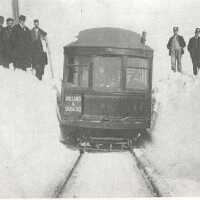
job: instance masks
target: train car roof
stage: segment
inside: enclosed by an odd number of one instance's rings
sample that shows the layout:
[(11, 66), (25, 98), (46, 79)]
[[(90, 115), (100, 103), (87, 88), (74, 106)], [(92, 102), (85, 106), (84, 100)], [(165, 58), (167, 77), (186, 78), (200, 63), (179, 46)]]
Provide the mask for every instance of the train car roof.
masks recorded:
[(103, 28), (94, 28), (81, 31), (79, 33), (76, 41), (71, 43), (64, 47), (64, 49), (66, 49), (72, 47), (106, 47), (121, 48), (136, 49), (151, 50), (153, 51), (150, 47), (141, 43), (141, 35), (135, 32), (129, 30), (118, 28), (112, 28), (107, 27)]

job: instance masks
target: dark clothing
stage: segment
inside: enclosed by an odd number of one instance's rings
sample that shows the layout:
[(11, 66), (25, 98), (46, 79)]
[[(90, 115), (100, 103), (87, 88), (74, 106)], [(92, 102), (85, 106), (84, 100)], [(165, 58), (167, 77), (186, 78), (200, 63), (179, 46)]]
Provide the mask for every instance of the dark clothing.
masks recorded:
[(19, 68), (25, 70), (27, 69), (25, 68), (31, 67), (31, 36), (30, 31), (25, 25), (23, 28), (19, 25), (21, 24), (18, 24), (14, 26), (13, 29), (11, 36), (11, 42), (13, 50), (12, 53), (13, 59), (13, 63), (15, 68)]
[(3, 65), (3, 43), (2, 38), (3, 30), (4, 30), (3, 26), (0, 26), (0, 65)]
[(32, 43), (31, 47), (32, 61), (32, 65), (43, 64), (43, 48), (41, 40), (47, 35), (47, 33), (41, 29), (39, 28), (36, 32), (36, 28), (33, 28), (31, 31), (31, 35)]
[(191, 57), (193, 65), (193, 74), (196, 75), (197, 75), (197, 72), (200, 67), (200, 37), (196, 38), (197, 37), (192, 37), (189, 41), (188, 46), (189, 47), (187, 47)]
[(171, 68), (174, 72), (179, 71), (177, 72), (182, 72), (181, 55), (182, 56), (181, 50), (173, 50), (171, 53)]
[[(185, 41), (183, 37), (179, 35), (177, 35), (177, 39), (179, 44), (181, 48), (181, 53), (184, 54), (184, 50), (183, 49), (186, 45)], [(169, 40), (167, 46), (167, 47), (169, 50), (169, 55), (171, 56), (172, 43), (174, 36), (172, 36)]]
[(45, 58), (46, 60), (46, 55), (43, 49), (42, 43), (42, 39), (44, 39), (46, 37), (47, 33), (41, 29), (39, 28), (33, 28), (31, 31), (31, 37), (32, 41), (31, 50), (32, 64), (32, 68), (36, 70), (36, 76), (40, 81), (42, 78), (43, 73), (44, 75), (44, 68), (47, 63), (46, 64)]
[(4, 67), (8, 68), (10, 63), (12, 62), (12, 46), (11, 41), (12, 27), (8, 27), (4, 28), (2, 36), (3, 48), (3, 56), (4, 64), (3, 62)]
[(193, 37), (189, 40), (188, 46), (188, 48), (187, 46), (189, 52), (190, 52), (191, 57), (199, 57), (200, 59), (200, 37), (197, 38)]
[(38, 79), (41, 80), (42, 80), (42, 77), (44, 73), (44, 65), (38, 65), (34, 66), (35, 68), (34, 69), (36, 70), (36, 74), (35, 74)]
[(200, 68), (200, 63), (199, 59), (196, 59), (192, 58), (193, 70), (193, 74), (196, 75), (197, 75), (198, 71)]

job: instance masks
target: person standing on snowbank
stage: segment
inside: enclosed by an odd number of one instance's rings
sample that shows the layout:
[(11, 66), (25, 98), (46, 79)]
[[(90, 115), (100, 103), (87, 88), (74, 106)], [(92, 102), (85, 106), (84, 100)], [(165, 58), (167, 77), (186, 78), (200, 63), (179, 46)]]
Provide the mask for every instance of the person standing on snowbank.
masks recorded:
[(190, 39), (188, 45), (188, 50), (190, 54), (193, 66), (193, 74), (196, 75), (197, 75), (198, 71), (200, 68), (200, 38), (199, 36), (200, 32), (200, 28), (196, 28), (195, 31), (195, 36)]
[(31, 34), (29, 28), (25, 26), (26, 17), (24, 15), (20, 15), (19, 19), (19, 23), (13, 27), (13, 30), (11, 36), (11, 41), (13, 52), (12, 51), (13, 58), (14, 69), (18, 68), (23, 70), (26, 71), (26, 69), (31, 67)]
[(36, 19), (34, 21), (34, 26), (32, 30), (31, 31), (31, 37), (32, 41), (31, 50), (32, 63), (32, 67), (36, 72), (36, 77), (40, 80), (42, 80), (42, 77), (44, 73), (44, 69), (46, 64), (47, 64), (47, 56), (43, 49), (42, 40), (44, 40), (47, 46), (47, 41), (46, 36), (47, 38), (47, 33), (40, 28), (39, 25), (39, 21), (40, 20)]
[(12, 62), (12, 55), (11, 51), (12, 53), (11, 37), (12, 32), (13, 28), (14, 20), (13, 18), (7, 18), (6, 22), (7, 24), (7, 25), (4, 29), (2, 34), (3, 48), (3, 56), (4, 61), (3, 65), (5, 68), (9, 68), (9, 64)]
[(181, 58), (184, 53), (184, 50), (183, 50), (186, 45), (184, 38), (182, 36), (178, 35), (178, 27), (173, 27), (173, 31), (174, 35), (170, 38), (168, 42), (167, 47), (169, 51), (169, 55), (171, 56), (171, 68), (174, 72), (179, 71), (177, 72), (182, 72), (182, 69)]
[(4, 21), (4, 17), (2, 16), (0, 16), (0, 65), (3, 65), (3, 44), (2, 37), (4, 26), (3, 28)]

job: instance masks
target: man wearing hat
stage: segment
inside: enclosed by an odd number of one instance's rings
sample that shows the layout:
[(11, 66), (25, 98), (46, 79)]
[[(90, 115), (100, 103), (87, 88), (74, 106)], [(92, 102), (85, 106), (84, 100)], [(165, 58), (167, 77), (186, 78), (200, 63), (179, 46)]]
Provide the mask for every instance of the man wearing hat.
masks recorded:
[(176, 26), (177, 27), (173, 27), (173, 33), (174, 33), (172, 37), (170, 38), (168, 42), (167, 47), (169, 50), (169, 54), (171, 57), (171, 67), (174, 72), (179, 71), (177, 72), (182, 72), (182, 69), (181, 58), (184, 53), (184, 52), (183, 48), (187, 45), (186, 44), (183, 37), (179, 35), (178, 34), (178, 27)]
[(0, 16), (0, 65), (3, 65), (3, 44), (2, 37), (4, 27), (3, 29), (4, 20), (4, 17), (2, 16)]
[(195, 36), (190, 39), (188, 45), (188, 50), (190, 54), (192, 60), (193, 66), (193, 74), (196, 75), (197, 75), (198, 71), (200, 67), (200, 38), (199, 36), (200, 32), (200, 28), (196, 28), (195, 31)]
[(7, 18), (6, 22), (7, 24), (8, 25), (4, 28), (2, 36), (3, 46), (3, 52), (4, 62), (3, 66), (6, 68), (9, 68), (9, 64), (12, 62), (12, 53), (11, 36), (13, 28), (14, 20), (13, 18)]
[(42, 40), (45, 41), (45, 42), (47, 46), (47, 41), (46, 39), (47, 33), (40, 28), (39, 25), (39, 21), (40, 20), (36, 19), (34, 21), (34, 26), (32, 30), (31, 31), (31, 37), (32, 41), (31, 50), (32, 63), (32, 67), (35, 71), (36, 73), (36, 77), (40, 80), (42, 80), (42, 77), (44, 73), (44, 68), (46, 63), (47, 65), (47, 56), (43, 49)]
[(31, 67), (31, 37), (30, 30), (25, 26), (25, 22), (26, 18), (24, 15), (20, 15), (19, 19), (19, 23), (13, 27), (13, 30), (11, 36), (11, 42), (13, 50), (13, 60), (14, 68), (18, 68), (24, 70), (25, 72), (27, 68)]

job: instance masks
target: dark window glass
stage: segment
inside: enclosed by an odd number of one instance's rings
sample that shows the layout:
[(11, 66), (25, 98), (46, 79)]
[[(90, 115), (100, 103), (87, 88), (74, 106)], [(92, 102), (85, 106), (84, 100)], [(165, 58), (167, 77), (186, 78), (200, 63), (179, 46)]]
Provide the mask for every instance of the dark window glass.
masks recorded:
[(72, 84), (70, 85), (73, 87), (88, 87), (89, 79), (89, 67), (91, 60), (91, 58), (90, 57), (80, 56), (76, 56), (74, 57), (70, 57), (67, 65), (68, 69), (68, 76), (67, 81)]
[(139, 58), (131, 58), (129, 57), (128, 59), (126, 73), (126, 88), (129, 89), (146, 89), (148, 85), (148, 61), (147, 59)]
[(93, 63), (93, 85), (94, 89), (100, 90), (107, 91), (107, 90), (116, 91), (120, 90), (120, 81), (121, 63), (121, 58), (119, 57), (95, 57)]

